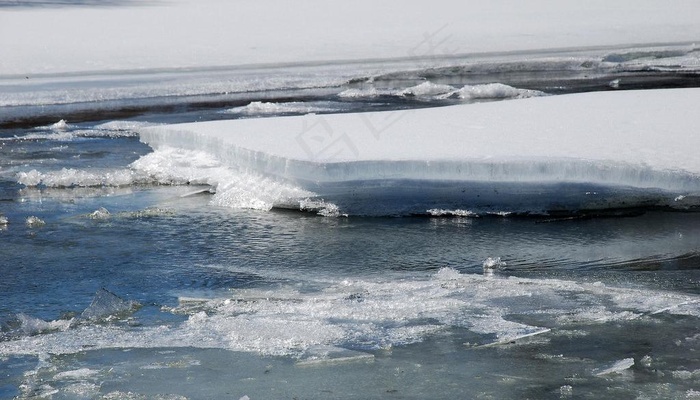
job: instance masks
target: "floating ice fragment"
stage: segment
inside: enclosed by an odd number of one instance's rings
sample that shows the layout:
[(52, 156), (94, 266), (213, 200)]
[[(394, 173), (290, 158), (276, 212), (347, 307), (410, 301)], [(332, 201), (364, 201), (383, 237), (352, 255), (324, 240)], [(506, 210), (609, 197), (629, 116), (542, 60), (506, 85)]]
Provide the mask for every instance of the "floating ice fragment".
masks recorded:
[[(73, 132), (65, 130), (50, 130), (52, 128), (50, 127), (40, 127), (35, 129), (42, 129), (38, 132), (32, 132), (22, 135), (16, 135), (12, 138), (8, 138), (5, 140), (15, 140), (19, 141), (30, 140), (41, 140), (64, 141), (68, 141), (73, 140), (75, 136)], [(49, 132), (45, 131), (49, 128)]]
[(138, 182), (131, 170), (125, 169), (110, 169), (84, 170), (69, 168), (63, 168), (58, 171), (51, 171), (41, 172), (36, 170), (32, 170), (27, 172), (19, 172), (16, 177), (18, 183), (31, 187), (42, 185), (48, 187), (55, 187), (59, 188), (68, 187), (118, 186), (127, 186), (132, 184)]
[(268, 197), (268, 193), (256, 193), (249, 187), (238, 184), (238, 182), (233, 182), (217, 186), (214, 196), (212, 200), (212, 204), (225, 207), (250, 209), (266, 211), (272, 209), (274, 203), (271, 197)]
[(17, 319), (19, 320), (21, 332), (26, 335), (33, 335), (56, 331), (64, 331), (68, 329), (72, 323), (73, 319), (68, 320), (46, 321), (21, 313), (17, 315)]
[(369, 98), (381, 96), (404, 97), (412, 97), (426, 99), (444, 99), (457, 96), (456, 97), (464, 99), (485, 100), (491, 100), (512, 99), (542, 96), (547, 94), (538, 90), (521, 89), (500, 83), (495, 83), (472, 85), (466, 85), (460, 89), (456, 89), (450, 85), (438, 84), (427, 81), (420, 84), (400, 90), (394, 90), (378, 89), (374, 87), (364, 88), (354, 88), (348, 89), (338, 94), (338, 97), (345, 98)]
[(564, 385), (560, 387), (560, 398), (565, 398), (572, 397), (573, 395), (573, 389), (571, 385)]
[(35, 216), (28, 216), (26, 220), (26, 224), (28, 227), (35, 228), (45, 225), (45, 221)]
[(444, 283), (452, 281), (458, 281), (463, 279), (464, 277), (459, 271), (453, 268), (449, 267), (441, 267), (435, 275), (435, 279), (436, 279), (444, 284)]
[(99, 372), (88, 368), (82, 368), (80, 369), (74, 370), (61, 372), (55, 375), (54, 375), (53, 379), (55, 380), (72, 379), (70, 380), (82, 379), (93, 376)]
[(9, 222), (9, 221), (6, 216), (0, 215), (0, 226), (4, 226), (8, 224)]
[(198, 325), (204, 322), (205, 322), (208, 317), (206, 312), (205, 311), (201, 311), (194, 314), (190, 315), (188, 319), (187, 324), (192, 325)]
[(506, 217), (514, 213), (507, 211), (494, 211), (492, 212), (487, 212), (488, 215), (490, 215), (502, 217)]
[(505, 331), (505, 334), (497, 334), (498, 338), (496, 341), (484, 344), (476, 347), (490, 347), (502, 345), (512, 344), (532, 337), (551, 332), (551, 328), (544, 328), (524, 325), (504, 320), (500, 321), (495, 323), (501, 327), (501, 328), (509, 326), (510, 331)]
[(136, 211), (128, 212), (123, 212), (116, 214), (120, 217), (127, 218), (136, 218), (134, 219), (143, 218), (149, 218), (163, 216), (173, 215), (174, 213), (172, 210), (164, 208), (156, 207), (150, 207), (145, 209)]
[(152, 126), (157, 125), (149, 122), (129, 121), (125, 121), (115, 120), (100, 124), (94, 126), (95, 129), (103, 130), (122, 131), (130, 131), (139, 128), (148, 126)]
[(458, 97), (463, 99), (486, 100), (506, 99), (515, 98), (515, 99), (532, 97), (545, 96), (546, 93), (537, 90), (521, 89), (500, 83), (489, 83), (491, 84), (467, 85), (455, 92)]
[(620, 373), (628, 369), (634, 365), (634, 358), (626, 358), (616, 362), (609, 367), (601, 369), (594, 371), (594, 376), (602, 376), (610, 374)]
[(468, 217), (479, 217), (479, 215), (469, 210), (457, 209), (453, 210), (432, 208), (434, 209), (428, 209), (426, 212), (432, 216), (447, 216)]
[(29, 187), (38, 186), (41, 181), (41, 173), (36, 170), (32, 170), (28, 172), (19, 172), (17, 175), (17, 179), (18, 183), (22, 184)]
[(211, 187), (204, 187), (206, 188), (201, 188), (181, 195), (178, 197), (183, 198), (184, 198), (193, 196), (206, 193), (211, 194), (215, 193), (215, 188)]
[(618, 89), (620, 85), (620, 79), (617, 79), (610, 81), (608, 84), (609, 87), (616, 89)]
[(67, 129), (69, 127), (68, 126), (67, 122), (63, 119), (61, 119), (61, 120), (51, 125), (50, 127), (52, 130), (63, 131)]
[(363, 89), (351, 88), (339, 93), (337, 97), (346, 98), (365, 98), (376, 97), (382, 94), (377, 89), (372, 87), (373, 88)]
[(672, 376), (676, 379), (685, 380), (689, 380), (693, 379), (694, 380), (700, 378), (700, 370), (689, 371), (687, 370), (674, 370), (676, 371), (671, 371)]
[(106, 208), (102, 207), (99, 208), (99, 209), (89, 214), (89, 218), (95, 220), (104, 220), (109, 218), (110, 217), (110, 213)]
[(681, 308), (684, 306), (689, 305), (696, 304), (700, 301), (684, 301), (684, 302), (677, 304), (670, 305), (654, 311), (649, 314), (653, 315), (658, 314), (669, 311), (673, 309)]
[(433, 82), (424, 82), (420, 84), (412, 87), (404, 89), (398, 93), (402, 96), (417, 97), (423, 97), (444, 95), (448, 96), (456, 91), (452, 86), (432, 83)]
[(328, 103), (314, 102), (283, 102), (279, 103), (254, 101), (245, 106), (232, 108), (224, 111), (224, 113), (251, 116), (260, 116), (280, 114), (304, 114), (320, 112), (330, 112), (336, 110), (328, 105)]
[(318, 215), (328, 217), (338, 217), (343, 216), (347, 217), (347, 214), (341, 214), (338, 206), (332, 203), (326, 202), (322, 200), (318, 200), (304, 199), (299, 202), (299, 209), (303, 211), (315, 211)]
[(125, 300), (103, 288), (101, 288), (96, 293), (89, 307), (85, 309), (81, 315), (82, 318), (92, 320), (101, 320), (108, 319), (122, 315), (129, 314), (137, 310), (141, 305), (137, 302)]
[(318, 345), (310, 348), (307, 352), (304, 359), (297, 362), (296, 365), (305, 367), (312, 366), (323, 366), (342, 363), (357, 362), (370, 362), (374, 361), (374, 355), (364, 352), (346, 349), (333, 346), (328, 346)]
[(484, 275), (493, 275), (494, 271), (498, 269), (506, 266), (506, 263), (502, 261), (500, 257), (489, 257), (482, 263), (483, 271)]
[(506, 263), (502, 261), (500, 257), (491, 258), (493, 257), (488, 257), (484, 262), (483, 264), (484, 268), (492, 268), (501, 267), (506, 265)]

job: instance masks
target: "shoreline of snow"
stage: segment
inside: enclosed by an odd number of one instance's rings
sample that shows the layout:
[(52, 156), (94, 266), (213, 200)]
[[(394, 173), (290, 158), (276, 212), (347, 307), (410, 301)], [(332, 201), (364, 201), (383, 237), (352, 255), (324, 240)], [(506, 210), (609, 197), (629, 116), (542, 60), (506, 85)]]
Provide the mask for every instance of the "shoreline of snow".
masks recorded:
[(660, 0), (606, 2), (599, 0), (581, 3), (570, 1), (564, 2), (499, 0), (481, 4), (457, 3), (445, 0), (427, 6), (419, 1), (388, 0), (380, 4), (366, 0), (351, 3), (336, 1), (311, 0), (302, 5), (278, 0), (264, 0), (251, 3), (235, 3), (213, 0), (194, 2), (186, 0), (172, 0), (145, 4), (127, 3), (110, 7), (69, 6), (56, 8), (32, 7), (1, 7), (0, 46), (8, 56), (0, 59), (0, 76), (93, 71), (154, 69), (167, 67), (194, 68), (221, 65), (252, 65), (339, 60), (357, 60), (436, 57), (464, 54), (646, 43), (694, 42), (700, 39), (700, 26), (697, 22), (700, 4), (693, 1), (677, 1), (672, 8)]

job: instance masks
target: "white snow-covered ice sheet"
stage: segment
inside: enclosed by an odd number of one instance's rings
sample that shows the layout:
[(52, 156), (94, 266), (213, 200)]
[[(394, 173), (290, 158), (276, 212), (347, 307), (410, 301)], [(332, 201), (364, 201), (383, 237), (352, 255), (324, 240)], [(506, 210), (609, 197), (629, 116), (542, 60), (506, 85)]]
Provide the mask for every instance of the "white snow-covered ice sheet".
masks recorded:
[(700, 102), (700, 89), (670, 90), (604, 92), (400, 111), (348, 114), (298, 116), (167, 125), (139, 129), (141, 140), (158, 150), (174, 148), (207, 153), (231, 169), (294, 185), (337, 204), (350, 213), (365, 214), (381, 200), (383, 213), (420, 213), (430, 209), (483, 209), (526, 212), (663, 205), (693, 207), (700, 189), (700, 162), (693, 149), (700, 148), (700, 116), (694, 110)]

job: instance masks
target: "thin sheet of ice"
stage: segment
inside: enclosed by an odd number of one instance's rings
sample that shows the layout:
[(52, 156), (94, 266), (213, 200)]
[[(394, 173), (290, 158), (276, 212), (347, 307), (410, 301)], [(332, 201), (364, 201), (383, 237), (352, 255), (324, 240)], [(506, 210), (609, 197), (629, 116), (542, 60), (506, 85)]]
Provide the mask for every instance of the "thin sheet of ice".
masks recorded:
[[(500, 186), (581, 184), (637, 190), (634, 195), (667, 191), (670, 203), (679, 197), (690, 202), (700, 193), (700, 160), (692, 149), (700, 148), (700, 137), (696, 132), (700, 117), (694, 108), (700, 101), (700, 90), (696, 89), (603, 92), (425, 109), (352, 114), (313, 115), (246, 120), (219, 121), (139, 128), (141, 140), (156, 149), (170, 147), (205, 152), (228, 167), (295, 185), (324, 197), (324, 190), (339, 197), (367, 190), (366, 182), (381, 182), (401, 188), (404, 181), (445, 182)], [(458, 206), (469, 209), (469, 204), (453, 204), (436, 204), (423, 210)], [(579, 195), (594, 198), (598, 193), (592, 190)], [(517, 192), (519, 198), (528, 194)]]
[[(673, 305), (698, 303), (698, 296), (638, 288), (617, 288), (598, 283), (583, 283), (554, 279), (533, 279), (485, 275), (463, 274), (452, 268), (443, 268), (434, 274), (396, 279), (364, 279), (352, 278), (318, 279), (311, 282), (316, 290), (305, 290), (293, 282), (273, 289), (249, 289), (232, 291), (230, 296), (211, 299), (181, 298), (177, 308), (164, 307), (163, 311), (186, 316), (186, 320), (179, 324), (146, 327), (115, 325), (80, 325), (73, 328), (0, 343), (0, 355), (23, 354), (62, 354), (79, 352), (85, 349), (179, 347), (218, 348), (262, 354), (317, 358), (319, 345), (367, 351), (389, 348), (419, 342), (430, 336), (455, 328), (471, 332), (474, 341), (468, 347), (500, 345), (536, 336), (544, 337), (552, 331), (585, 330), (588, 326), (643, 318), (641, 322), (653, 324), (660, 314), (673, 315), (680, 311)], [(697, 319), (700, 315), (696, 306), (693, 314), (680, 313)], [(521, 322), (536, 315), (537, 324)]]

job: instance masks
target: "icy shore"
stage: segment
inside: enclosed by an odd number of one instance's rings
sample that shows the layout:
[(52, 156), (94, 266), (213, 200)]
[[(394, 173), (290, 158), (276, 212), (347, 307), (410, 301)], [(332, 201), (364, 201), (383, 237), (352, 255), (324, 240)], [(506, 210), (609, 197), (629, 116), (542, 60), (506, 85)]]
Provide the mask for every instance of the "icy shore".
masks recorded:
[(441, 1), (430, 3), (393, 0), (379, 3), (366, 0), (351, 2), (312, 0), (301, 4), (275, 0), (267, 0), (245, 3), (212, 0), (202, 1), (172, 0), (139, 2), (115, 1), (109, 6), (92, 6), (83, 2), (42, 2), (43, 8), (30, 1), (11, 1), (5, 5), (0, 4), (0, 36), (0, 77), (16, 75), (22, 79), (38, 74), (57, 74), (81, 71), (110, 71), (290, 63), (455, 55), (459, 54), (650, 43), (691, 42), (700, 39), (700, 26), (697, 22), (700, 5), (694, 1), (675, 1), (672, 8), (665, 2), (656, 0), (607, 2), (603, 1), (573, 2), (499, 0), (481, 4)]

